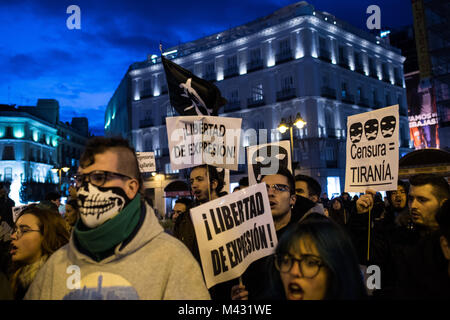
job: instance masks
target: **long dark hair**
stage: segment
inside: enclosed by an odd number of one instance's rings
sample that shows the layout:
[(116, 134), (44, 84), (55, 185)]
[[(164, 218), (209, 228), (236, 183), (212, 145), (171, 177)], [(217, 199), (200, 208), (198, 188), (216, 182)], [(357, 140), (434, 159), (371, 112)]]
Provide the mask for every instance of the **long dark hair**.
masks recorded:
[[(314, 243), (329, 273), (327, 288), (325, 299), (341, 300), (344, 299), (361, 299), (367, 296), (356, 254), (350, 239), (345, 231), (336, 223), (322, 214), (312, 213), (298, 223), (289, 228), (284, 234), (279, 241), (276, 251), (277, 255), (288, 253), (291, 251), (299, 252), (300, 240), (309, 239)], [(278, 298), (285, 297), (284, 291), (279, 273), (275, 268), (271, 266), (271, 273), (272, 289)]]

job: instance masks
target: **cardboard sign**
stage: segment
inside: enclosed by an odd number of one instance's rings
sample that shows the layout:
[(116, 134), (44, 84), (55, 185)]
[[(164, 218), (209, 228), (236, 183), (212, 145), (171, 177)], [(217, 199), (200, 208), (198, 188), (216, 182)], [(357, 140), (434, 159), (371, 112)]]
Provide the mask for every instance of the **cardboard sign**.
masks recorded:
[(292, 174), (292, 166), (290, 142), (289, 140), (285, 140), (277, 142), (247, 147), (247, 155), (248, 171), (249, 185), (256, 184), (263, 176), (267, 175), (276, 174), (279, 168), (283, 167), (288, 169)]
[(232, 170), (238, 170), (240, 138), (242, 118), (215, 117), (211, 116), (184, 116), (180, 117), (166, 117), (170, 157), (172, 170), (176, 170), (193, 167), (203, 164), (207, 164)]
[(155, 172), (156, 170), (156, 164), (155, 159), (154, 152), (136, 152), (137, 160), (138, 158), (139, 168), (141, 173), (150, 172)]
[(201, 258), (203, 271), (207, 287), (209, 288), (219, 283), (239, 277), (253, 261), (273, 253), (277, 244), (277, 238), (272, 216), (265, 183), (261, 183), (209, 202), (203, 205), (190, 210), (192, 221), (194, 226)]
[(399, 120), (398, 105), (395, 105), (381, 109), (348, 117), (347, 124), (348, 131), (347, 138), (345, 192), (364, 192), (369, 187), (377, 191), (383, 191), (396, 190), (397, 186), (399, 158), (398, 142), (399, 140)]

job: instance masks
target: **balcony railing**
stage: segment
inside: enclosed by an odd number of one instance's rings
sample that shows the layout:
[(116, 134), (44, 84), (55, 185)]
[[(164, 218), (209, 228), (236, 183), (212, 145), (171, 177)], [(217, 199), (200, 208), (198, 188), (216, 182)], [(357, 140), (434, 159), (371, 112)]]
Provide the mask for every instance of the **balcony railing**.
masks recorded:
[(239, 75), (239, 71), (237, 66), (233, 66), (226, 68), (224, 71), (224, 76), (225, 80), (227, 78), (233, 77)]
[(262, 96), (260, 99), (248, 98), (247, 100), (247, 104), (248, 108), (253, 108), (258, 107), (264, 105), (265, 105), (265, 100)]
[(240, 105), (240, 101), (230, 101), (225, 105), (224, 110), (225, 113), (230, 112), (237, 111), (241, 109)]
[(276, 64), (278, 64), (289, 61), (293, 59), (292, 51), (290, 50), (285, 50), (287, 51), (283, 51), (277, 54), (276, 55)]
[(296, 95), (295, 88), (286, 88), (279, 91), (276, 93), (277, 99), (277, 101), (282, 101), (290, 99), (296, 97)]
[(263, 69), (263, 60), (261, 59), (256, 59), (258, 60), (253, 60), (248, 63), (247, 64), (247, 73), (258, 70)]
[(139, 121), (139, 127), (141, 128), (152, 127), (153, 125), (153, 121), (150, 119), (144, 119)]
[(140, 92), (140, 100), (153, 97), (153, 93), (149, 90), (144, 90)]
[(336, 99), (336, 90), (329, 87), (325, 87), (325, 86), (321, 88), (321, 96), (324, 97), (334, 99)]

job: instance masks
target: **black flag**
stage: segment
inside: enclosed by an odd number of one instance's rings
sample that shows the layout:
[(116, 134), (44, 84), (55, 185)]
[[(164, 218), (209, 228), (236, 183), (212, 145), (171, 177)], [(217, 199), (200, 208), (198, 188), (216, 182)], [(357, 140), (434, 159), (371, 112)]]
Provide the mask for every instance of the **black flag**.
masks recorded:
[(177, 111), (181, 115), (200, 115), (217, 116), (219, 108), (226, 104), (227, 100), (222, 97), (220, 91), (215, 85), (208, 81), (200, 78), (196, 76), (189, 71), (183, 68), (162, 56), (161, 56), (166, 76), (171, 104)]

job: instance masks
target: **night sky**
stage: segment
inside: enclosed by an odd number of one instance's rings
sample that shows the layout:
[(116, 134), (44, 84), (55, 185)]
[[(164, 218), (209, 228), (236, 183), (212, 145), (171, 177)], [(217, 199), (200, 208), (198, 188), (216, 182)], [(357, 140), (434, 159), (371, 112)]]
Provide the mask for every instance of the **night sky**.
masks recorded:
[[(0, 104), (35, 105), (38, 98), (53, 98), (60, 102), (60, 121), (70, 121), (73, 116), (88, 116), (91, 133), (103, 136), (104, 111), (108, 102), (132, 62), (146, 60), (148, 54), (159, 54), (158, 47), (160, 40), (166, 48), (216, 33), (254, 20), (295, 2), (286, 0), (253, 0), (137, 1), (133, 0), (121, 1), (41, 0), (30, 1), (0, 0)], [(333, 0), (311, 1), (317, 10), (328, 12), (366, 31), (366, 21), (369, 15), (365, 13), (368, 6), (374, 4), (380, 6), (382, 28), (396, 28), (412, 24), (411, 0), (374, 1), (370, 0), (344, 1)], [(66, 21), (70, 15), (65, 11), (73, 3), (81, 8), (81, 30), (69, 30), (66, 26)]]

